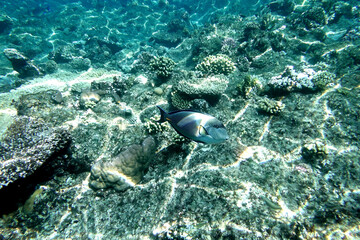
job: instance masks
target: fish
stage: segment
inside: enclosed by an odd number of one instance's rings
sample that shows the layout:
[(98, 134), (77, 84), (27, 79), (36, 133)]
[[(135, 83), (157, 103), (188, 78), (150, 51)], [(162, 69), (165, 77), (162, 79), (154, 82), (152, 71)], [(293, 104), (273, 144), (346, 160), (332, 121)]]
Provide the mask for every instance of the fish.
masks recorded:
[(224, 142), (230, 138), (225, 127), (223, 123), (216, 118), (210, 115), (190, 110), (179, 110), (167, 113), (166, 111), (159, 106), (158, 107), (161, 113), (161, 117), (159, 123), (165, 122), (169, 122), (172, 127), (181, 135), (196, 142), (207, 144), (215, 144)]

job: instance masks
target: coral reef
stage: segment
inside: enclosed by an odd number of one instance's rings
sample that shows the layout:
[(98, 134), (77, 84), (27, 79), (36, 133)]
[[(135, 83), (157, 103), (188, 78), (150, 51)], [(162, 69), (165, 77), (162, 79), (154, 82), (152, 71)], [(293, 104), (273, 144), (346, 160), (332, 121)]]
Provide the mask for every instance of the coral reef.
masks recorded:
[(150, 157), (154, 154), (155, 146), (155, 141), (152, 137), (148, 137), (143, 141), (141, 145), (135, 144), (131, 145), (118, 155), (111, 158), (110, 162), (105, 162), (97, 163), (92, 167), (91, 171), (91, 175), (89, 184), (92, 188), (96, 189), (100, 189), (107, 188), (111, 187), (119, 191), (123, 191), (130, 187), (134, 186), (135, 184), (139, 183), (152, 158)]
[[(31, 70), (21, 75), (21, 66), (16, 70), (4, 53), (0, 58), (0, 162), (1, 169), (0, 210), (0, 239), (338, 239), (359, 238), (360, 131), (359, 117), (360, 83), (360, 10), (358, 1), (313, 0), (309, 1), (279, 0), (218, 1), (204, 0), (200, 3), (190, 0), (131, 1), (99, 0), (61, 1), (12, 0), (3, 2), (0, 17), (0, 46)], [(158, 124), (159, 112), (156, 107), (190, 109), (215, 116), (225, 124), (230, 136), (225, 144), (206, 145), (189, 141), (180, 135), (166, 123)], [(17, 127), (16, 135), (8, 131)]]

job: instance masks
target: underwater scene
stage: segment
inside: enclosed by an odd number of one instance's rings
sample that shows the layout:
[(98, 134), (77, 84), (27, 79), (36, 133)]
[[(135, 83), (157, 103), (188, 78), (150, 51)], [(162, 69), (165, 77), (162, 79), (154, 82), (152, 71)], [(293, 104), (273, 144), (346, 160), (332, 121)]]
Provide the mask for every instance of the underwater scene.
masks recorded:
[(143, 0), (0, 0), (0, 239), (230, 239), (360, 239), (360, 0)]

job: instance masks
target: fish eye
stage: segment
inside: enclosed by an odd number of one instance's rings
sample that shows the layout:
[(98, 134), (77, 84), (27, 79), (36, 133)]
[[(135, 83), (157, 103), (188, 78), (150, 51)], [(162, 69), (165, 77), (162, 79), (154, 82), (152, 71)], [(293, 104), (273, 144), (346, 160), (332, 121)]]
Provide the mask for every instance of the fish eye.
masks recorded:
[(199, 128), (199, 134), (203, 136), (205, 135), (209, 135), (205, 128), (204, 127), (200, 125)]

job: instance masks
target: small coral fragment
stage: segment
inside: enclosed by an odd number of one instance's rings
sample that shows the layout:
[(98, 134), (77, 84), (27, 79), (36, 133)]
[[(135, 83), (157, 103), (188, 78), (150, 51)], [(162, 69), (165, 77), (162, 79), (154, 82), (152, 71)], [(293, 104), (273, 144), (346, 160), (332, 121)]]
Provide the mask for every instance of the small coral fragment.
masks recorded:
[(100, 101), (101, 98), (100, 95), (95, 92), (89, 91), (85, 91), (81, 93), (80, 98), (80, 106), (84, 108), (91, 108), (95, 107), (96, 103)]
[(304, 159), (308, 162), (310, 163), (314, 163), (317, 162), (318, 159), (325, 159), (328, 154), (327, 146), (326, 145), (324, 141), (320, 139), (316, 139), (314, 140), (309, 142), (304, 145), (301, 150), (301, 154)]
[(268, 98), (262, 98), (258, 103), (258, 107), (260, 111), (270, 114), (275, 115), (280, 114), (285, 107), (285, 104), (284, 104), (280, 101), (273, 100)]

